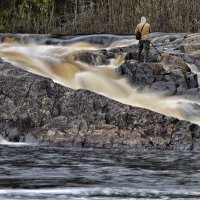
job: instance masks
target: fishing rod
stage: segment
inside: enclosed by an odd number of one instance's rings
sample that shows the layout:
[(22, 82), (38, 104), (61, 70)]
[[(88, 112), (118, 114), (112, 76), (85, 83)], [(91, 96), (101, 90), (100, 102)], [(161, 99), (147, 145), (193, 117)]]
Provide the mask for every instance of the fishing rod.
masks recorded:
[[(150, 40), (150, 43), (155, 49), (161, 57), (163, 59), (162, 55), (161, 54), (158, 50), (153, 44)], [(188, 37), (188, 35), (184, 35), (182, 42)]]
[(163, 60), (163, 58), (161, 54), (158, 50), (153, 44), (150, 40), (150, 43), (156, 50)]

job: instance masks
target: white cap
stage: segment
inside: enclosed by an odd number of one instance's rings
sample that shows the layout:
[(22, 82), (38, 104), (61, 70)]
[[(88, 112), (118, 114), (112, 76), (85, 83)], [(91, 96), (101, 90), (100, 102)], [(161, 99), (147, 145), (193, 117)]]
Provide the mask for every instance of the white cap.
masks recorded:
[(143, 15), (143, 17), (141, 17), (141, 23), (146, 23), (146, 19)]

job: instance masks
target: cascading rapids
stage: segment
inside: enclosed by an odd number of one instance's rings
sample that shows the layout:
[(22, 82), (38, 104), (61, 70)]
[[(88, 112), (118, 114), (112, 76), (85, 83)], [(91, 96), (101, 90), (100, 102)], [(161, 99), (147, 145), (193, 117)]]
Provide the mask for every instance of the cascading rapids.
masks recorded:
[(48, 45), (32, 43), (33, 44), (7, 43), (0, 44), (0, 57), (4, 60), (9, 62), (16, 66), (33, 73), (52, 79), (53, 81), (70, 88), (77, 89), (81, 88), (89, 90), (125, 104), (144, 108), (166, 115), (189, 121), (196, 124), (200, 125), (200, 112), (197, 108), (200, 104), (199, 100), (186, 99), (183, 97), (165, 97), (158, 93), (147, 92), (143, 93), (139, 93), (135, 87), (130, 85), (127, 80), (118, 76), (115, 70), (118, 67), (124, 62), (125, 54), (121, 54), (115, 58), (108, 59), (106, 63), (101, 62), (101, 57), (96, 56), (99, 60), (99, 64), (95, 65), (87, 64), (79, 60), (75, 59), (79, 54), (87, 52), (100, 50), (102, 48), (111, 49), (114, 47), (124, 46), (137, 43), (137, 41), (129, 38), (121, 39), (113, 41), (105, 47), (100, 44), (96, 45), (87, 41), (71, 43), (64, 46), (60, 45)]

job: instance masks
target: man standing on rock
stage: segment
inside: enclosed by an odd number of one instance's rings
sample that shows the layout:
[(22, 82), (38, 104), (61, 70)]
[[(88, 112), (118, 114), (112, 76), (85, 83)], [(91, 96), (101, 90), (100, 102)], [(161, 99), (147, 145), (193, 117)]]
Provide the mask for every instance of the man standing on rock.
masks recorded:
[[(145, 52), (144, 55), (144, 62), (148, 62), (149, 55), (150, 43), (150, 35), (149, 35), (151, 31), (151, 27), (149, 23), (146, 22), (146, 18), (145, 17), (141, 17), (141, 21), (137, 26), (135, 30), (136, 38), (137, 39), (139, 40), (138, 46), (139, 48), (138, 57), (138, 61), (141, 62), (141, 55), (144, 47)], [(138, 38), (138, 34), (139, 32), (139, 36)]]

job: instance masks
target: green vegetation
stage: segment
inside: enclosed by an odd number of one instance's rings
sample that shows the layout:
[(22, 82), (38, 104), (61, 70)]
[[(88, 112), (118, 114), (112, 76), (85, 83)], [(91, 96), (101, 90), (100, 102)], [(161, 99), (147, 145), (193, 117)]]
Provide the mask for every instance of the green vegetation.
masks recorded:
[(8, 0), (0, 0), (0, 32), (21, 33), (35, 33), (74, 34), (87, 34), (102, 33), (125, 34), (132, 34), (136, 25), (139, 21), (141, 16), (146, 16), (153, 28), (153, 31), (170, 32), (200, 32), (200, 13), (199, 15), (200, 5), (198, 0), (169, 0), (165, 1), (161, 0)]

